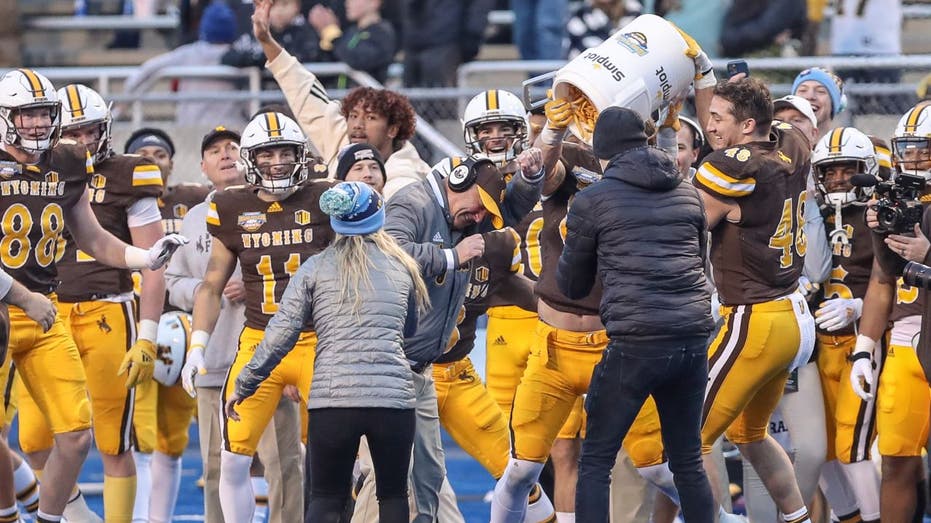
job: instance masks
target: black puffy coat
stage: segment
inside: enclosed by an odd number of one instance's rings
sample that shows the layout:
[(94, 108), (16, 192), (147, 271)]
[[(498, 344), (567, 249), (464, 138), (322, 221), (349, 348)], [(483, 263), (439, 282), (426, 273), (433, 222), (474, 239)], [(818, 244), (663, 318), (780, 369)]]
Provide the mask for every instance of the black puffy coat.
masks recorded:
[(611, 338), (630, 342), (672, 340), (687, 337), (706, 337), (713, 328), (710, 306), (710, 296), (704, 270), (707, 225), (702, 202), (697, 190), (680, 175), (674, 161), (665, 152), (653, 147), (637, 147), (616, 155), (607, 166), (602, 180), (577, 193), (568, 213), (566, 243), (557, 268), (558, 286), (571, 299), (584, 298), (590, 291), (597, 271), (603, 281), (603, 294), (600, 309), (601, 318)]

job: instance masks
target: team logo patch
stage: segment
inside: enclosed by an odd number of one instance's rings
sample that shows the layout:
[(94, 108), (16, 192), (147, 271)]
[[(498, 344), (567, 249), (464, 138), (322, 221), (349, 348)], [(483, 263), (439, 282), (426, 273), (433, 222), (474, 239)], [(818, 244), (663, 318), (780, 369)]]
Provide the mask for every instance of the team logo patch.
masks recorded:
[(104, 176), (99, 174), (95, 174), (90, 178), (89, 186), (94, 189), (105, 189), (107, 180)]
[(474, 273), (475, 274), (475, 278), (478, 282), (483, 283), (487, 282), (489, 277), (489, 269), (484, 266), (477, 268)]
[(236, 223), (242, 228), (248, 232), (254, 232), (261, 228), (266, 222), (266, 217), (265, 213), (259, 212), (246, 212), (239, 215)]
[(21, 165), (17, 162), (9, 161), (0, 161), (0, 179), (9, 179), (18, 174), (22, 174), (22, 169)]
[(305, 226), (309, 224), (311, 220), (311, 215), (309, 211), (303, 210), (295, 211), (294, 216), (295, 223), (302, 226)]
[(615, 38), (618, 44), (625, 48), (630, 52), (639, 56), (645, 56), (648, 52), (647, 39), (644, 33), (640, 32), (633, 32), (629, 33), (623, 33)]
[(176, 218), (183, 218), (187, 213), (189, 209), (187, 205), (178, 203), (173, 206), (173, 213)]
[(59, 174), (57, 171), (49, 171), (45, 176), (45, 181), (49, 183), (59, 183), (60, 179)]
[(321, 163), (318, 163), (314, 164), (313, 169), (314, 173), (319, 174), (326, 173), (328, 169), (326, 164)]

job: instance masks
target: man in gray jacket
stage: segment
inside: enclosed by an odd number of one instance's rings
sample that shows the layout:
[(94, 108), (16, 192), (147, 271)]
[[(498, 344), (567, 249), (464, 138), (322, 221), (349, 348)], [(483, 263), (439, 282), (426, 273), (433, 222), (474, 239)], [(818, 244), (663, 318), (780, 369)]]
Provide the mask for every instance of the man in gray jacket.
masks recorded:
[[(221, 442), (220, 393), (238, 346), (238, 336), (244, 324), (244, 291), (238, 265), (226, 288), (215, 335), (211, 337), (206, 351), (196, 347), (188, 354), (188, 360), (182, 373), (185, 389), (197, 399), (198, 426), (205, 480), (204, 495), (205, 519), (206, 523), (223, 523), (219, 497), (219, 487)], [(176, 253), (166, 271), (168, 302), (185, 311), (192, 311), (197, 287), (201, 284), (210, 256), (211, 236), (206, 228), (206, 214), (214, 193), (227, 187), (244, 183), (244, 175), (235, 162), (239, 158), (238, 135), (232, 131), (218, 132), (214, 130), (204, 137), (201, 170), (214, 187), (207, 200), (190, 209), (180, 227), (191, 241)], [(283, 398), (259, 444), (258, 451), (269, 483), (268, 504), (271, 510), (269, 521), (275, 523), (302, 521), (303, 497), (300, 445), (300, 417), (297, 402)], [(191, 380), (190, 371), (200, 372), (195, 379)]]
[(470, 262), (484, 252), (482, 231), (518, 223), (539, 201), (543, 178), (542, 157), (538, 149), (521, 159), (521, 172), (513, 177), (506, 187), (503, 177), (491, 161), (456, 157), (443, 159), (424, 179), (401, 188), (387, 203), (385, 229), (418, 262), (429, 292), (432, 309), (420, 316), (415, 333), (403, 340), (413, 370), (416, 399), (416, 425), (411, 476), (415, 505), (411, 515), (413, 523), (431, 523), (436, 520), (438, 494), (446, 474), (435, 392), (430, 364), (448, 349), (468, 286)]

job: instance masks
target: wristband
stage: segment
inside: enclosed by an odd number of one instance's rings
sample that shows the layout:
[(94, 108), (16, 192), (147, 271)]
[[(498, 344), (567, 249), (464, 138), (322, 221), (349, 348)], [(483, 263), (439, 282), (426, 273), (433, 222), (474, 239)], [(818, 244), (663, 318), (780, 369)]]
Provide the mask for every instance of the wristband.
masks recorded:
[(147, 340), (153, 343), (157, 340), (158, 324), (155, 320), (142, 319), (139, 323), (139, 327), (137, 339), (142, 340)]
[(872, 355), (876, 343), (877, 342), (865, 335), (861, 334), (857, 336), (854, 350), (854, 354), (861, 353), (865, 353), (869, 355)]
[(847, 359), (852, 362), (858, 360), (863, 359), (867, 359), (867, 360), (871, 359), (871, 353), (865, 352), (856, 352), (853, 354), (848, 356)]
[(539, 171), (531, 176), (526, 175), (522, 169), (520, 172), (521, 176), (527, 183), (534, 184), (538, 182), (543, 179), (545, 173), (543, 166)]
[(553, 129), (547, 126), (542, 131), (539, 136), (540, 142), (551, 147), (561, 143), (566, 133), (566, 128), (558, 129)]
[(694, 86), (696, 90), (706, 89), (713, 87), (717, 84), (717, 80), (714, 73), (713, 69), (708, 72), (700, 78), (694, 81)]
[(149, 263), (149, 254), (148, 250), (139, 248), (134, 246), (128, 245), (124, 252), (124, 256), (126, 267), (130, 269), (137, 270), (148, 269)]
[(205, 331), (201, 330), (196, 330), (192, 332), (189, 348), (192, 349), (197, 346), (203, 347), (205, 349), (209, 341), (211, 334)]

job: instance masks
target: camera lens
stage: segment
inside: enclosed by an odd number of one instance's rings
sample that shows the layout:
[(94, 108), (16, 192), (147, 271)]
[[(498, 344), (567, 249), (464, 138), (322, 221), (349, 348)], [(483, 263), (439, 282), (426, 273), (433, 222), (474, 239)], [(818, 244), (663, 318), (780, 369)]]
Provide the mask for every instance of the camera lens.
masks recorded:
[(880, 230), (885, 231), (891, 231), (895, 230), (897, 225), (901, 219), (901, 210), (895, 207), (887, 206), (877, 206), (877, 222), (878, 220)]
[(909, 286), (922, 288), (925, 289), (931, 289), (931, 267), (915, 262), (910, 261), (905, 266), (902, 277), (905, 284)]

